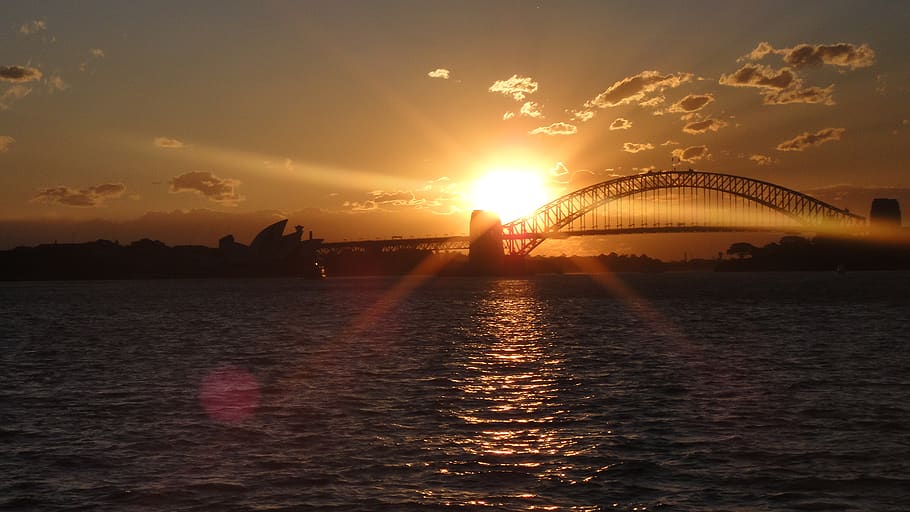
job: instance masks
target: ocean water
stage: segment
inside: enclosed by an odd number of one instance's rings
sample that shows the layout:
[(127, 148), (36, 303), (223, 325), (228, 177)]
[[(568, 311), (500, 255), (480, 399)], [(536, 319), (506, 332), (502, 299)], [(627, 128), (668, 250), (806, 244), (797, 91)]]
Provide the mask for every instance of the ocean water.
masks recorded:
[(910, 510), (910, 273), (789, 273), (735, 274), (660, 274), (535, 276), (525, 279), (440, 278), (294, 280), (290, 279), (0, 283), (0, 510), (714, 510)]

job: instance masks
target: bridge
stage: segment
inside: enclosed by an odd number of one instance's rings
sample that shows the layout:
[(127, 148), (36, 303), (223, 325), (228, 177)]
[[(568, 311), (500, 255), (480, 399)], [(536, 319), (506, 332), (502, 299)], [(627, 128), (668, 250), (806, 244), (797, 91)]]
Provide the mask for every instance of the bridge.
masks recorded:
[(701, 232), (757, 232), (850, 233), (864, 231), (866, 218), (823, 202), (808, 195), (772, 183), (734, 175), (690, 170), (674, 171), (647, 173), (616, 178), (576, 190), (541, 206), (531, 214), (504, 224), (488, 216), (472, 216), (471, 236), (324, 243), (320, 252), (389, 252), (409, 249), (434, 251), (474, 249), (480, 244), (491, 250), (514, 256), (525, 256), (547, 239), (579, 236), (648, 233)]

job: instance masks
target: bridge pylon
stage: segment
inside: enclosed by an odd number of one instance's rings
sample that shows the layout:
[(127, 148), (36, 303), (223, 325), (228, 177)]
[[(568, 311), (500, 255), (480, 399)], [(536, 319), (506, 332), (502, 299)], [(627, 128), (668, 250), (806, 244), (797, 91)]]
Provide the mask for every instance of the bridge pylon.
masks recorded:
[(469, 263), (472, 273), (487, 275), (497, 275), (502, 274), (504, 259), (502, 223), (499, 216), (495, 213), (482, 210), (474, 210), (471, 215), (470, 224)]

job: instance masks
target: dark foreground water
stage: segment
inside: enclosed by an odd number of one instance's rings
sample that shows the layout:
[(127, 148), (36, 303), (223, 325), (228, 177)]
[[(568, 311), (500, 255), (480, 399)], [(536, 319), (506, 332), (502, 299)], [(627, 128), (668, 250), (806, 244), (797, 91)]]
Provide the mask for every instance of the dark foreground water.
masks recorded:
[(78, 282), (0, 284), (0, 504), (1, 510), (834, 510), (909, 510), (910, 494), (910, 273), (788, 274), (681, 274), (598, 276), (544, 276), (518, 280), (451, 278), (426, 281), (381, 279)]

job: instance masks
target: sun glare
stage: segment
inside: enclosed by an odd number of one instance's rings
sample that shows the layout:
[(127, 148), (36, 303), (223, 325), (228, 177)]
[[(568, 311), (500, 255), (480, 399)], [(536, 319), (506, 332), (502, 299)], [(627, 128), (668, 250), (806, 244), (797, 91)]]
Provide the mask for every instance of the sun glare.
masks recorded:
[(518, 169), (496, 169), (480, 177), (474, 184), (472, 197), (474, 209), (496, 212), (504, 223), (529, 214), (549, 200), (549, 193), (543, 177), (540, 173), (528, 170)]

